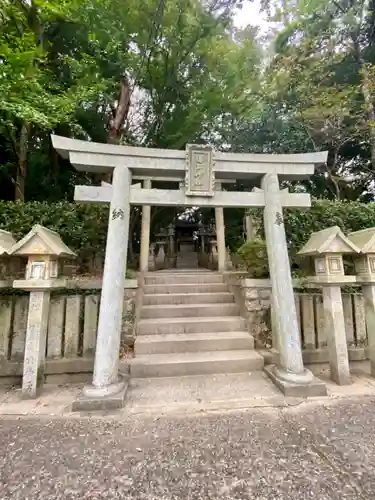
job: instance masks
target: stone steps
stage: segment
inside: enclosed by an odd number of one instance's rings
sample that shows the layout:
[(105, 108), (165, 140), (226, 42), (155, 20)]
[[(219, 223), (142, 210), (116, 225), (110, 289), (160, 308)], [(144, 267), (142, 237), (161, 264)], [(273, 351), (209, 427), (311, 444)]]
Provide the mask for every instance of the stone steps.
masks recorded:
[(239, 307), (234, 303), (221, 303), (217, 304), (180, 304), (176, 305), (172, 304), (143, 306), (141, 310), (141, 319), (174, 318), (190, 318), (194, 317), (198, 318), (207, 317), (211, 317), (234, 316), (239, 315)]
[(144, 355), (137, 356), (132, 360), (131, 367), (131, 373), (132, 377), (168, 377), (205, 374), (222, 373), (238, 373), (255, 371), (263, 369), (263, 357), (253, 350), (230, 350), (228, 351), (217, 351), (170, 354)]
[(192, 293), (176, 293), (154, 294), (148, 294), (144, 295), (143, 302), (144, 306), (157, 305), (169, 305), (192, 304), (207, 304), (234, 303), (234, 295), (228, 292), (198, 293), (194, 292)]
[(223, 284), (223, 278), (220, 274), (210, 273), (177, 273), (155, 273), (155, 275), (145, 275), (145, 285), (163, 285), (165, 286), (171, 284), (177, 285), (188, 284), (206, 284), (219, 283)]
[(191, 268), (189, 269), (198, 268), (198, 259), (197, 254), (195, 254), (191, 256), (189, 255), (185, 255), (177, 256), (176, 262), (176, 266), (178, 269)]
[(208, 271), (177, 270), (173, 272), (165, 272), (146, 275), (143, 300), (135, 343), (135, 357), (131, 363), (131, 373), (133, 377), (167, 377), (224, 373), (239, 373), (263, 369), (263, 357), (254, 351), (254, 339), (246, 330), (245, 320), (240, 316), (240, 311), (221, 274)]
[(167, 334), (192, 333), (226, 332), (231, 331), (243, 331), (245, 328), (245, 322), (243, 318), (235, 316), (223, 317), (217, 318), (218, 317), (175, 318), (144, 319), (139, 321), (137, 335)]
[(208, 351), (251, 350), (254, 348), (254, 338), (246, 332), (229, 332), (207, 333), (183, 334), (161, 334), (138, 336), (135, 346), (135, 356), (141, 355), (194, 352)]
[(229, 292), (225, 283), (221, 282), (222, 283), (192, 283), (188, 284), (184, 283), (176, 284), (169, 284), (167, 288), (164, 284), (153, 284), (144, 286), (144, 292), (146, 298), (152, 295), (162, 295), (185, 294), (210, 293), (218, 293)]

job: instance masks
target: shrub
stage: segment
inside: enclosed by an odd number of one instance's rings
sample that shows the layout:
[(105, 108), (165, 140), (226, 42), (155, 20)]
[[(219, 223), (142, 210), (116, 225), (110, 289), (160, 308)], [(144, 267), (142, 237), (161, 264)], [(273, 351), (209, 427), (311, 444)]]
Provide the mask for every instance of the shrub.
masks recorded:
[(31, 202), (27, 203), (15, 202), (0, 202), (0, 229), (10, 231), (14, 236), (18, 240), (30, 231), (33, 225), (40, 224), (59, 233), (64, 242), (77, 254), (76, 264), (84, 271), (93, 267), (94, 261), (102, 261), (104, 255), (108, 221), (108, 206), (99, 204), (78, 204), (66, 202), (51, 203), (45, 202)]
[(269, 277), (269, 270), (268, 261), (266, 241), (260, 239), (256, 239), (245, 243), (237, 250), (237, 254), (246, 267), (250, 278), (256, 278), (260, 279)]
[[(108, 205), (100, 204), (85, 204), (71, 203), (64, 201), (55, 203), (41, 202), (33, 202), (25, 203), (0, 201), (0, 228), (12, 232), (16, 239), (20, 239), (30, 230), (33, 225), (38, 223), (58, 232), (64, 241), (78, 256), (76, 262), (83, 273), (93, 267), (93, 262), (102, 262), (104, 256), (108, 221)], [(345, 233), (375, 226), (375, 203), (364, 204), (357, 202), (336, 202), (321, 200), (313, 203), (312, 208), (307, 210), (293, 209), (284, 210), (285, 227), (290, 256), (293, 265), (295, 255), (307, 240), (312, 232), (331, 226), (337, 225), (342, 228)], [(241, 238), (243, 210), (238, 211), (238, 218), (234, 217), (236, 209), (229, 209), (225, 216), (232, 214), (226, 237), (227, 243), (234, 251), (238, 246)], [(262, 237), (263, 215), (261, 210), (252, 210), (251, 214), (260, 229), (260, 238)], [(251, 265), (257, 267), (253, 260)], [(263, 264), (258, 264), (261, 270)]]

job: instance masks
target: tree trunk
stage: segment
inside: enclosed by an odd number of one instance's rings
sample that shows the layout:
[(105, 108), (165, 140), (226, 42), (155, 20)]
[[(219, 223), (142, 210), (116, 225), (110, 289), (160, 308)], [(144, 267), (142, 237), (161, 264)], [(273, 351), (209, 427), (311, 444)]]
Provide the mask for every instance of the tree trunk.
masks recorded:
[(339, 185), (334, 174), (337, 163), (338, 157), (338, 148), (335, 148), (335, 149), (329, 152), (326, 164), (326, 169), (329, 178), (332, 183), (333, 187), (333, 190), (329, 188), (337, 200), (341, 200), (341, 194)]
[(132, 207), (131, 213), (130, 215), (129, 230), (128, 251), (128, 258), (129, 262), (134, 262), (134, 254), (133, 239), (135, 226), (139, 219), (140, 213), (139, 209), (136, 207)]
[(21, 129), (19, 146), (18, 157), (18, 161), (16, 177), (15, 200), (24, 202), (25, 197), (25, 181), (27, 173), (27, 166), (28, 146), (29, 134), (30, 128), (28, 124), (23, 124)]
[(364, 64), (363, 69), (362, 91), (369, 122), (368, 125), (370, 140), (371, 163), (373, 172), (375, 172), (375, 113), (373, 101), (370, 89), (370, 84), (369, 79), (368, 68)]
[[(119, 144), (121, 136), (121, 130), (128, 116), (130, 105), (131, 93), (131, 89), (126, 75), (122, 75), (121, 80), (121, 86), (118, 101), (117, 107), (113, 118), (110, 123), (107, 141), (110, 144)], [(111, 174), (104, 174), (103, 179), (106, 182), (111, 182)]]
[(129, 83), (127, 77), (124, 75), (122, 75), (121, 80), (121, 84), (120, 93), (116, 110), (114, 118), (111, 120), (110, 125), (108, 136), (108, 144), (118, 144), (120, 140), (121, 136), (121, 129), (127, 118), (130, 106), (131, 91)]

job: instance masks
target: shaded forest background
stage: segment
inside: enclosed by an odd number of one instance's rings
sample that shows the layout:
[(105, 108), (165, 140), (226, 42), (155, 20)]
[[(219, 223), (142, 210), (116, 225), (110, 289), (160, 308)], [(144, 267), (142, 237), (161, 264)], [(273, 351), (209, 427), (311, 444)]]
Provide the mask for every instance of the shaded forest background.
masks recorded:
[[(75, 171), (51, 148), (50, 133), (95, 141), (151, 147), (184, 149), (186, 143), (210, 143), (218, 150), (238, 152), (289, 153), (329, 150), (328, 163), (308, 181), (287, 186), (292, 190), (307, 191), (316, 199), (353, 201), (368, 203), (374, 200), (375, 149), (375, 0), (265, 0), (262, 5), (270, 28), (265, 34), (254, 24), (243, 29), (235, 28), (234, 19), (245, 0), (0, 0), (0, 199), (6, 201), (72, 202), (74, 185), (96, 183), (100, 180)], [(226, 210), (226, 224), (234, 229), (229, 237), (236, 239), (241, 232), (243, 211)], [(154, 227), (168, 224), (175, 214), (167, 210), (154, 213)], [(132, 229), (135, 240), (139, 219), (139, 209), (133, 209)], [(0, 227), (9, 227), (9, 213), (4, 208), (0, 214)], [(251, 189), (249, 185), (241, 184), (235, 189)]]

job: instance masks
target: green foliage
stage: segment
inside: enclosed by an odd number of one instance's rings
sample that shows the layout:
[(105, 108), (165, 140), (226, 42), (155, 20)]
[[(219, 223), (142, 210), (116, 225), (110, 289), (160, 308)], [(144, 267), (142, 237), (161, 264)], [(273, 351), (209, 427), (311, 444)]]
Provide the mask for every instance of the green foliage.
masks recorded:
[[(312, 232), (318, 231), (331, 226), (339, 226), (346, 233), (363, 229), (375, 226), (375, 203), (348, 202), (344, 201), (338, 202), (334, 202), (326, 200), (320, 200), (314, 202), (311, 209), (292, 209), (284, 210), (284, 220), (288, 246), (291, 259), (293, 264), (296, 254), (306, 242), (310, 236)], [(251, 215), (259, 226), (261, 234), (263, 231), (263, 219), (261, 210), (252, 210)]]
[[(84, 267), (87, 262), (97, 257), (104, 258), (108, 219), (108, 207), (100, 204), (75, 204), (67, 202), (48, 203), (44, 202), (31, 202), (27, 203), (13, 202), (0, 202), (0, 228), (11, 232), (17, 240), (24, 236), (34, 224), (41, 224), (59, 233), (65, 243), (78, 254), (77, 264)], [(357, 202), (342, 202), (316, 201), (310, 210), (289, 209), (284, 211), (284, 219), (290, 255), (293, 264), (296, 253), (307, 240), (312, 232), (336, 225), (342, 228), (345, 233), (375, 226), (375, 204), (365, 204)], [(263, 277), (268, 266), (266, 262), (265, 244), (262, 238), (262, 210), (252, 210), (250, 214), (259, 228), (259, 238), (255, 243), (243, 243), (238, 250), (238, 255), (244, 262), (250, 273), (255, 272), (256, 277)], [(232, 231), (236, 231), (240, 225), (231, 220), (231, 227), (227, 227), (226, 240), (240, 241), (239, 237), (233, 238)]]
[(223, 143), (229, 144), (232, 151), (262, 153), (293, 153), (328, 150), (328, 162), (309, 179), (288, 187), (305, 190), (317, 198), (366, 201), (375, 199), (372, 187), (375, 176), (375, 14), (373, 1), (349, 2), (345, 0), (330, 1), (324, 0), (262, 0), (261, 4), (270, 22), (277, 21), (277, 27), (271, 26), (266, 41), (262, 40), (266, 55), (259, 89), (252, 90), (250, 107), (238, 117), (229, 117), (216, 144), (220, 148)]
[(31, 227), (35, 224), (41, 224), (59, 233), (65, 243), (78, 254), (77, 265), (84, 267), (87, 262), (97, 257), (103, 257), (105, 249), (108, 219), (108, 207), (103, 205), (87, 204), (74, 204), (66, 202), (53, 203), (39, 202), (22, 203), (18, 202), (0, 202), (0, 228), (11, 232), (14, 236), (18, 240), (30, 231)]
[[(223, 115), (237, 115), (248, 105), (250, 88), (257, 85), (259, 58), (254, 33), (236, 30), (231, 22), (236, 8), (241, 5), (241, 0), (166, 0), (162, 3), (157, 0), (47, 0), (19, 0), (15, 2), (0, 0), (0, 62), (3, 71), (0, 76), (0, 176), (2, 187), (0, 196), (7, 198), (16, 185), (17, 199), (32, 200), (70, 197), (76, 176), (61, 158), (57, 158), (49, 143), (50, 132), (107, 143), (119, 102), (119, 92), (125, 79), (131, 92), (130, 112), (122, 118), (115, 140), (136, 145), (181, 149), (188, 142), (204, 142), (218, 128)], [(47, 179), (40, 187), (39, 179)], [(45, 186), (53, 185), (49, 193)]]
[[(357, 202), (334, 202), (326, 200), (320, 200), (314, 202), (310, 210), (298, 209), (292, 209), (284, 210), (284, 220), (288, 246), (292, 267), (297, 267), (296, 255), (309, 238), (312, 232), (318, 231), (331, 226), (339, 226), (346, 234), (350, 232), (372, 227), (375, 227), (375, 203), (368, 204)], [(251, 210), (251, 216), (259, 228), (259, 236), (262, 237), (263, 231), (263, 218), (261, 210)], [(245, 255), (244, 262), (251, 273), (252, 258), (256, 258), (252, 255), (253, 250), (250, 243), (248, 258), (246, 261), (246, 248), (249, 244), (247, 243), (240, 247), (239, 251)], [(253, 251), (256, 252), (258, 243), (256, 243)], [(295, 268), (294, 273), (297, 277), (298, 273)], [(260, 266), (262, 270), (262, 260)]]
[(258, 279), (265, 278), (269, 277), (269, 269), (267, 251), (267, 246), (265, 241), (260, 239), (256, 239), (245, 243), (237, 250), (237, 254), (242, 261), (245, 265), (248, 272), (249, 277)]

